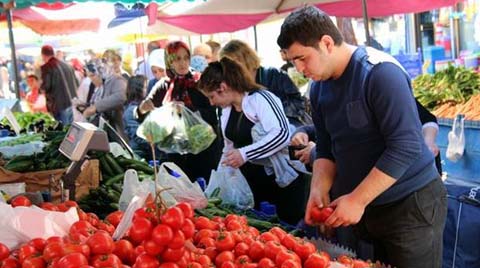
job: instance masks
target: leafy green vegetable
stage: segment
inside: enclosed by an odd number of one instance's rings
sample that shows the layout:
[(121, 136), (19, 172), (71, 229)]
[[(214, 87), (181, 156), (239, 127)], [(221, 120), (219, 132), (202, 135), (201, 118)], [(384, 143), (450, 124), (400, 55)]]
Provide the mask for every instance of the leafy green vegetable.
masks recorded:
[(166, 129), (165, 127), (161, 126), (156, 123), (152, 121), (147, 121), (143, 123), (143, 134), (146, 138), (146, 140), (150, 143), (158, 143), (163, 141), (169, 134)]
[(208, 148), (215, 139), (216, 135), (213, 130), (211, 126), (207, 124), (198, 124), (194, 125), (187, 129), (187, 134), (190, 146), (190, 150), (195, 154), (200, 152)]
[(446, 69), (439, 71), (432, 75), (430, 74), (423, 74), (414, 79), (412, 84), (414, 89), (414, 94), (418, 101), (427, 108), (432, 110), (445, 103), (465, 103), (473, 95), (480, 92), (480, 75), (473, 70), (462, 67), (456, 67), (450, 64)]
[[(55, 126), (56, 122), (53, 117), (46, 113), (41, 113), (21, 112), (15, 112), (14, 115), (19, 124), (19, 125), (21, 129), (25, 129), (29, 127), (29, 126), (37, 123), (41, 121), (43, 122), (44, 128), (52, 127)], [(10, 125), (10, 122), (5, 118), (0, 122), (4, 125)]]

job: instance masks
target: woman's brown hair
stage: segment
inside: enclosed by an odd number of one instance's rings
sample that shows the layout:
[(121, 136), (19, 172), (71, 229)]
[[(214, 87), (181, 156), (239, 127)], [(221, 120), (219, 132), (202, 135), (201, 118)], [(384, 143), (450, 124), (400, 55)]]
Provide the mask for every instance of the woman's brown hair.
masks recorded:
[(225, 82), (232, 90), (243, 93), (243, 92), (247, 92), (261, 88), (262, 86), (257, 84), (253, 79), (245, 67), (232, 59), (228, 57), (222, 57), (220, 61), (215, 62), (211, 62), (201, 75), (198, 85), (199, 89), (206, 93), (218, 90), (222, 82)]
[(246, 43), (240, 40), (231, 40), (221, 49), (220, 53), (220, 57), (230, 57), (237, 60), (247, 68), (251, 72), (255, 72), (260, 66), (260, 59), (255, 51)]

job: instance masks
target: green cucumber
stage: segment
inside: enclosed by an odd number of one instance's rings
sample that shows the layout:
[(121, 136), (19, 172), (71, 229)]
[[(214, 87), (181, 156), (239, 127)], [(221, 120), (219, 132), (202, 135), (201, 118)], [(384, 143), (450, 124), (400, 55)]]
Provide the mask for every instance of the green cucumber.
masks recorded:
[(118, 174), (105, 181), (104, 185), (109, 186), (113, 185), (112, 184), (120, 182), (124, 177), (124, 173), (120, 173), (122, 174)]
[(127, 167), (134, 169), (138, 171), (141, 171), (149, 175), (153, 175), (154, 173), (154, 171), (152, 167), (143, 165), (141, 164), (131, 164)]
[(99, 158), (101, 171), (103, 172), (110, 177), (113, 177), (115, 175), (112, 169), (108, 163), (108, 162), (105, 157), (101, 157)]
[(124, 169), (117, 163), (113, 156), (109, 153), (108, 152), (105, 156), (105, 159), (108, 163), (112, 169), (114, 175), (121, 174), (121, 173), (123, 174), (124, 173)]
[(33, 161), (29, 160), (24, 160), (22, 161), (17, 161), (11, 162), (11, 161), (6, 164), (5, 167), (8, 170), (16, 172), (25, 172), (30, 170), (30, 169), (33, 165), (34, 164)]

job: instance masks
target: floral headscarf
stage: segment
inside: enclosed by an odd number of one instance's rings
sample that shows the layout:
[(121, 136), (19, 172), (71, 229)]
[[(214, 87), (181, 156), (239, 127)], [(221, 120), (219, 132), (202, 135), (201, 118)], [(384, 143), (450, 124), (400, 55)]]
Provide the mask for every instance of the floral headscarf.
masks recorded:
[(183, 76), (177, 75), (173, 68), (172, 63), (175, 60), (177, 51), (181, 48), (185, 49), (190, 57), (191, 54), (189, 48), (184, 42), (180, 41), (173, 41), (168, 44), (165, 49), (165, 59), (167, 75), (171, 79), (171, 83), (169, 88), (172, 88), (172, 92), (171, 99), (177, 101), (182, 101), (189, 109), (196, 110), (192, 103), (191, 99), (188, 92), (191, 90), (196, 90), (196, 83), (199, 79), (199, 75), (191, 71), (184, 75)]

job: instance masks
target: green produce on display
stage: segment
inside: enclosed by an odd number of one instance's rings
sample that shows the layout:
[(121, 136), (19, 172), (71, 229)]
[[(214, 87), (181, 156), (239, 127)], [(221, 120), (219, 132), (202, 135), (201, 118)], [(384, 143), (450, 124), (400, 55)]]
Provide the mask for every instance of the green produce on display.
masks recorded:
[(473, 70), (462, 67), (456, 67), (450, 64), (446, 69), (439, 71), (432, 75), (430, 74), (423, 74), (417, 77), (413, 81), (414, 95), (422, 105), (431, 110), (445, 103), (450, 103), (454, 104), (459, 103), (464, 103), (471, 98), (471, 96), (480, 92), (480, 75)]
[(29, 143), (35, 141), (42, 141), (43, 139), (43, 135), (38, 133), (34, 134), (22, 134), (17, 137), (0, 142), (0, 147), (8, 146), (12, 146)]
[[(28, 129), (32, 127), (40, 127), (40, 126), (44, 129), (46, 129), (50, 127), (54, 127), (57, 123), (49, 114), (45, 113), (18, 112), (15, 112), (14, 115), (21, 129)], [(10, 125), (10, 123), (5, 117), (0, 123), (4, 125)]]
[(62, 131), (47, 131), (43, 134), (34, 134), (29, 136), (34, 136), (39, 135), (43, 136), (43, 140), (47, 145), (43, 149), (41, 153), (35, 153), (29, 156), (17, 156), (11, 159), (5, 164), (4, 168), (11, 171), (18, 172), (24, 172), (49, 170), (65, 168), (72, 162), (61, 153), (60, 153), (58, 149), (66, 134), (66, 132)]
[(144, 161), (126, 158), (121, 156), (117, 157), (110, 153), (99, 153), (93, 156), (94, 158), (98, 158), (100, 165), (100, 169), (102, 176), (99, 187), (95, 189), (91, 189), (87, 195), (81, 198), (78, 202), (79, 206), (84, 210), (88, 212), (92, 212), (103, 217), (109, 213), (119, 209), (118, 205), (123, 186), (123, 182), (125, 171), (129, 169), (135, 169), (140, 180), (153, 180), (153, 176), (154, 172), (152, 167), (151, 167)]

